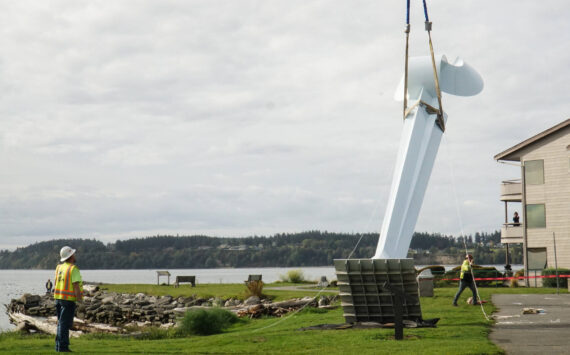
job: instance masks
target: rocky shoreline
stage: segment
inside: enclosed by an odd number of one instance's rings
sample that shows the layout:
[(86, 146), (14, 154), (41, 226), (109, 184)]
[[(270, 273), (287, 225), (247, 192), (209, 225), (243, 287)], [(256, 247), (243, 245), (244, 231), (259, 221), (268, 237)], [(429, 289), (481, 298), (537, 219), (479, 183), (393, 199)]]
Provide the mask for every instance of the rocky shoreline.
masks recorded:
[[(244, 301), (233, 298), (228, 299), (212, 298), (208, 299), (193, 297), (150, 296), (142, 293), (134, 294), (115, 293), (102, 290), (96, 285), (85, 285), (84, 290), (85, 296), (83, 302), (78, 303), (76, 313), (77, 325), (76, 329), (85, 332), (91, 332), (104, 331), (116, 333), (127, 333), (130, 326), (138, 328), (152, 326), (166, 328), (176, 325), (176, 320), (189, 310), (199, 308), (222, 307), (235, 313), (240, 317), (258, 318), (263, 315), (279, 317), (297, 309), (308, 306), (329, 308), (338, 296), (321, 296), (317, 298), (308, 297), (301, 299), (295, 299), (276, 303), (253, 296)], [(55, 312), (55, 302), (52, 295), (37, 295), (25, 294), (19, 299), (13, 299), (6, 307), (6, 311), (19, 330), (30, 329), (45, 331), (38, 323), (43, 322), (53, 323)], [(98, 325), (90, 327), (89, 324)]]

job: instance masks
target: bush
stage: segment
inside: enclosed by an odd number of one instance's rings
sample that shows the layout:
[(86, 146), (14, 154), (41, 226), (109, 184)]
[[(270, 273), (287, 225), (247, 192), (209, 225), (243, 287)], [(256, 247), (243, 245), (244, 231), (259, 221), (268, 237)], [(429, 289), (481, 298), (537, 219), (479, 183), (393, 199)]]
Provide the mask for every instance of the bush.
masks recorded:
[[(545, 287), (555, 287), (557, 286), (556, 277), (552, 277), (554, 278), (546, 278), (542, 279), (542, 286)], [(556, 269), (552, 268), (547, 268), (542, 271), (542, 275), (545, 276), (552, 275), (556, 275)], [(559, 287), (562, 288), (567, 288), (568, 286), (568, 279), (564, 277), (565, 278), (559, 278)], [(570, 275), (570, 269), (560, 268), (558, 268), (558, 274), (561, 275)]]
[(302, 270), (298, 269), (294, 270), (291, 270), (286, 273), (286, 275), (281, 275), (280, 277), (283, 282), (299, 283), (303, 283), (305, 280), (305, 278)]
[(524, 276), (524, 269), (520, 269), (522, 270), (518, 270), (514, 275), (515, 279), (511, 279), (510, 282), (510, 287), (515, 288), (519, 287), (519, 280), (517, 279), (516, 278)]
[(246, 282), (246, 286), (245, 297), (248, 298), (252, 296), (256, 296), (260, 298), (262, 298), (262, 292), (264, 284), (261, 280), (257, 281), (250, 281)]
[(224, 329), (228, 328), (231, 324), (235, 323), (239, 320), (236, 315), (228, 311), (218, 308), (214, 308), (209, 310), (201, 309), (188, 311), (182, 319), (176, 330), (176, 334), (179, 336), (186, 336), (191, 334), (202, 335), (208, 335), (221, 333)]

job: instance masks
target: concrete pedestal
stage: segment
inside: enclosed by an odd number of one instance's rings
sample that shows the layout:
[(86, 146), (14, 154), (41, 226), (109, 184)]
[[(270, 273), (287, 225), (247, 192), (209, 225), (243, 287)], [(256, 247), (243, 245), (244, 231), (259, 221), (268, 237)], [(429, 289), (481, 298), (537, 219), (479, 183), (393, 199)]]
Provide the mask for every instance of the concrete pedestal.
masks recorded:
[(432, 274), (431, 273), (431, 272), (428, 268), (427, 270), (423, 270), (426, 271), (430, 271), (430, 272), (425, 274), (422, 271), (422, 274), (418, 275), (417, 279), (419, 287), (419, 296), (422, 297), (433, 297), (434, 295), (434, 279)]

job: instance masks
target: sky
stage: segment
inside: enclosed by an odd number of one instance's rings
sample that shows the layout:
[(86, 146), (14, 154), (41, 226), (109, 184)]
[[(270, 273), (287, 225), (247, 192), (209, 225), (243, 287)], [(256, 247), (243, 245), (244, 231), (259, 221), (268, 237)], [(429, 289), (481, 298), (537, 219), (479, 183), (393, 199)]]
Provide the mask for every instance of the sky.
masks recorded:
[[(268, 0), (54, 1), (1, 0), (0, 9), (0, 249), (9, 249), (55, 238), (93, 238), (106, 243), (121, 239), (170, 234), (239, 237), (311, 230), (338, 232), (379, 232), (385, 211), (402, 127), (401, 104), (392, 98), (403, 72), (405, 1)], [(492, 156), (570, 117), (570, 20), (570, 2), (563, 0), (474, 1), (428, 0), (434, 50), (450, 58), (461, 57), (481, 74), (486, 85), (481, 94), (471, 97), (443, 96), (443, 104), (449, 119), (415, 231), (454, 234), (499, 230), (504, 218), (504, 206), (499, 200), (500, 181), (520, 177), (520, 168), (496, 163)], [(412, 1), (410, 56), (429, 55), (421, 1)]]

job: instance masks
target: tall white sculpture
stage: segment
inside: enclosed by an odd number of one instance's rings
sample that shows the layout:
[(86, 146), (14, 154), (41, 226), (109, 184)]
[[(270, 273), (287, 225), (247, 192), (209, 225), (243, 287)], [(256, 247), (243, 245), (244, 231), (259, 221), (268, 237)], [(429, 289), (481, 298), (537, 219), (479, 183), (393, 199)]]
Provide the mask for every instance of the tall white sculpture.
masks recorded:
[[(447, 119), (445, 112), (439, 121), (433, 108), (438, 109), (438, 103), (431, 57), (410, 57), (408, 71), (409, 75), (407, 97), (410, 109), (404, 120), (404, 125), (388, 203), (374, 259), (401, 259), (406, 258), (419, 213)], [(451, 64), (444, 55), (435, 58), (441, 92), (459, 96), (470, 96), (478, 94), (483, 88), (483, 80), (475, 70), (458, 58)], [(395, 94), (396, 100), (402, 100), (404, 93), (404, 77)]]

